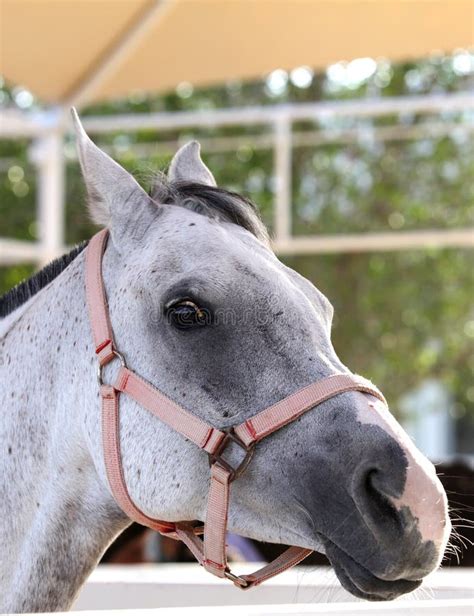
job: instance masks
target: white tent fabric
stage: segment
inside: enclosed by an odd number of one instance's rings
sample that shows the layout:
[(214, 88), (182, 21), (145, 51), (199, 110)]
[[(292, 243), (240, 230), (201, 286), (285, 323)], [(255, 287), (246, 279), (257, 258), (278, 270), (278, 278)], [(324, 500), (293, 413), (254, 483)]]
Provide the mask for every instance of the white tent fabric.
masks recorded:
[(183, 81), (198, 85), (213, 84), (224, 80), (256, 78), (277, 68), (290, 69), (304, 64), (317, 69), (334, 62), (359, 57), (386, 57), (394, 61), (425, 56), (434, 51), (448, 52), (474, 45), (474, 4), (471, 0), (125, 0), (2, 0), (0, 12), (0, 73), (13, 83), (23, 85), (47, 103), (68, 105), (121, 97), (137, 90), (158, 92), (170, 90)]

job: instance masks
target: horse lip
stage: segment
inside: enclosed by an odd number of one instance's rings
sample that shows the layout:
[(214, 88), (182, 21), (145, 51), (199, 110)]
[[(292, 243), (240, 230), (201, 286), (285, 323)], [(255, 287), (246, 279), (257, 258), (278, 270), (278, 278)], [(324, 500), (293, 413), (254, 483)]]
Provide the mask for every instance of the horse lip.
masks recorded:
[(383, 580), (372, 573), (343, 550), (328, 538), (320, 535), (321, 540), (322, 540), (328, 557), (342, 586), (353, 595), (367, 600), (374, 601), (392, 600), (403, 594), (413, 591), (421, 585), (422, 580), (409, 580), (405, 579), (391, 580)]

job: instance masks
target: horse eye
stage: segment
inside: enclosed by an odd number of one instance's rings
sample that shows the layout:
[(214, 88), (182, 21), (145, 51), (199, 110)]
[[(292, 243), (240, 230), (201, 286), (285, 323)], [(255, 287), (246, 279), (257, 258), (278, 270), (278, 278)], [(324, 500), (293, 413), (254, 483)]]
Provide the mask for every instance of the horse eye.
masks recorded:
[(190, 300), (179, 300), (166, 307), (166, 316), (170, 324), (178, 329), (184, 330), (204, 326), (210, 322), (210, 315), (208, 310), (201, 308), (192, 301)]

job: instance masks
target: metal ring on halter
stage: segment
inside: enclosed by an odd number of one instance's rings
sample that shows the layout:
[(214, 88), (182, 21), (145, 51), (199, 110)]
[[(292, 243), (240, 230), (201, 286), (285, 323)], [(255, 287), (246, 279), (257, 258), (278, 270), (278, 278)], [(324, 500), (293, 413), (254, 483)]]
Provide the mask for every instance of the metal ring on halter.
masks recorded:
[[(245, 471), (253, 456), (255, 444), (247, 445), (236, 435), (233, 428), (224, 429), (225, 436), (214, 452), (209, 454), (209, 465), (211, 466), (216, 463), (230, 472), (229, 481), (233, 481)], [(234, 443), (246, 453), (239, 464), (235, 469), (227, 460), (223, 459), (223, 454), (229, 443)]]
[(231, 581), (236, 585), (243, 589), (247, 588), (250, 584), (243, 578), (234, 574), (229, 570), (225, 570), (224, 573), (225, 578), (229, 579)]
[[(120, 362), (122, 367), (126, 368), (126, 365), (125, 360), (122, 354), (118, 351), (114, 349), (113, 348), (112, 352), (116, 359), (117, 358)], [(99, 386), (105, 385), (104, 384), (102, 376), (102, 371), (104, 367), (106, 364), (103, 365), (99, 364), (97, 370), (97, 377)]]

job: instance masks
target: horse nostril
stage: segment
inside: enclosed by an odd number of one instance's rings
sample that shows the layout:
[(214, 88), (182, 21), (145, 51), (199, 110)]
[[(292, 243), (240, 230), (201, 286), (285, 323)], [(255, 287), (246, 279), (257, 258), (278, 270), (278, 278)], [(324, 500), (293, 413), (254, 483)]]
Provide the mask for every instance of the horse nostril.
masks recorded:
[(365, 483), (366, 490), (375, 495), (383, 496), (386, 501), (394, 496), (391, 476), (385, 471), (376, 468), (372, 468), (366, 472)]
[(390, 478), (385, 472), (375, 468), (372, 468), (362, 473), (355, 490), (354, 498), (357, 506), (364, 519), (373, 532), (377, 537), (385, 539), (389, 538), (392, 540), (398, 538), (403, 532), (402, 520), (399, 512), (392, 502), (391, 498), (393, 494)]

